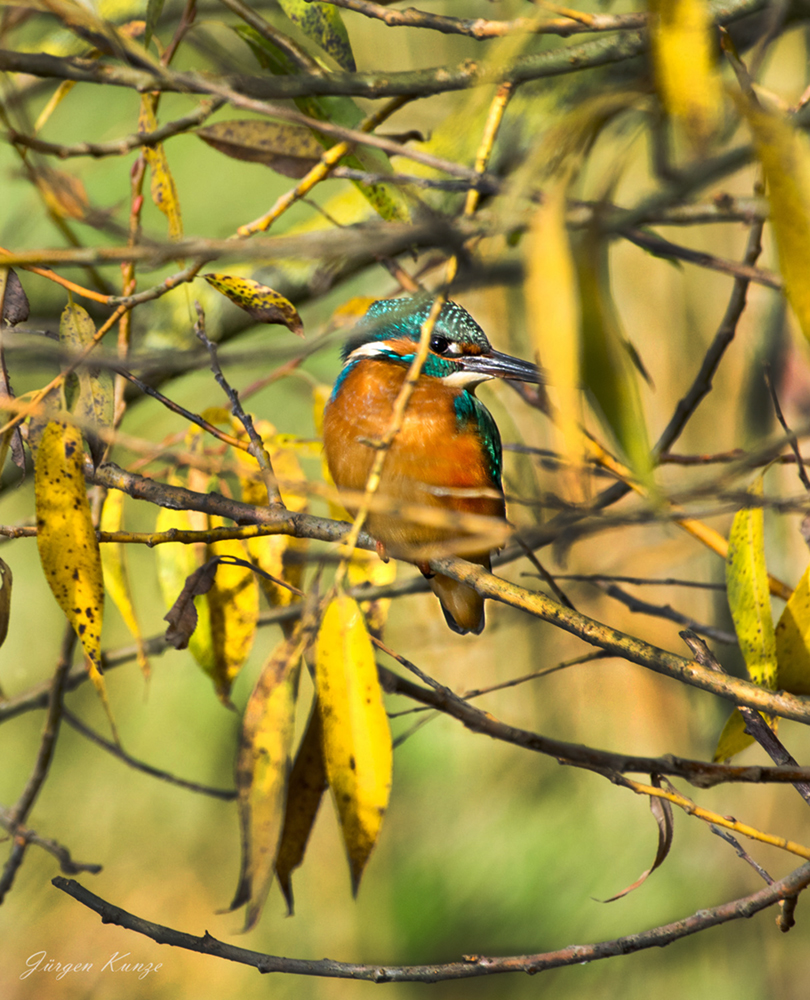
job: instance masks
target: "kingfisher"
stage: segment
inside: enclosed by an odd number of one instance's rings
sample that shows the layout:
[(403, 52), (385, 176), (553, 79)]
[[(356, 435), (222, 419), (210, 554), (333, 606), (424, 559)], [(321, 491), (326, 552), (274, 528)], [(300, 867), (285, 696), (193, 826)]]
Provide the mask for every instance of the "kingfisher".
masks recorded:
[[(503, 538), (506, 527), (505, 504), (501, 482), (503, 449), (495, 419), (475, 395), (477, 385), (497, 377), (541, 384), (543, 375), (536, 365), (494, 350), (482, 329), (462, 306), (448, 300), (443, 306), (433, 328), (426, 359), (408, 404), (403, 422), (387, 454), (378, 493), (382, 507), (369, 513), (367, 527), (383, 559), (392, 556), (415, 563), (427, 578), (442, 607), (448, 625), (456, 634), (480, 633), (485, 626), (484, 600), (474, 589), (430, 570), (429, 559), (441, 555), (459, 555), (490, 570), (494, 543), (476, 530), (453, 522), (453, 514), (473, 514), (491, 518), (498, 537)], [(324, 450), (330, 473), (338, 489), (362, 494), (375, 456), (375, 444), (390, 427), (394, 404), (416, 354), (422, 327), (433, 305), (430, 295), (374, 301), (343, 348), (343, 366), (324, 412)], [(347, 500), (346, 507), (353, 515), (357, 509)], [(435, 517), (436, 507), (444, 516)]]

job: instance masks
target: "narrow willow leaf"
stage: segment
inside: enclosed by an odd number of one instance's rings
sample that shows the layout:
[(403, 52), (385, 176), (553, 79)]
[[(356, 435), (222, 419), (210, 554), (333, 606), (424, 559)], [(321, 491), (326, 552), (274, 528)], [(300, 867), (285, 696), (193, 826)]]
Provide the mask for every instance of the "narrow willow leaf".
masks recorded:
[[(181, 593), (188, 577), (205, 562), (205, 545), (186, 545), (176, 541), (156, 546), (156, 557), (159, 583), (166, 608), (171, 608)], [(197, 626), (189, 640), (188, 647), (194, 658), (203, 671), (213, 677), (216, 671), (216, 662), (211, 631), (210, 615), (207, 594), (194, 599), (198, 617)], [(160, 508), (157, 515), (155, 531), (159, 533), (175, 529), (187, 531), (194, 527), (188, 512)], [(180, 485), (179, 480), (170, 480), (171, 485)]]
[[(526, 249), (528, 259), (526, 288), (529, 329), (535, 347), (548, 373), (548, 382), (555, 387), (557, 403), (555, 427), (561, 451), (577, 470), (582, 464), (584, 445), (581, 431), (579, 302), (574, 265), (566, 227), (566, 182), (559, 180), (546, 190), (544, 201), (533, 217)], [(569, 478), (568, 489), (575, 499), (581, 492), (576, 471)]]
[(145, 25), (143, 44), (145, 49), (148, 49), (152, 36), (154, 35), (157, 23), (162, 13), (164, 5), (164, 0), (147, 0), (147, 5)]
[(707, 0), (648, 0), (653, 60), (658, 89), (665, 108), (672, 117), (682, 123), (689, 138), (698, 147), (703, 146), (719, 126), (722, 107), (722, 92), (720, 78), (715, 62), (712, 16)]
[(284, 325), (297, 336), (304, 337), (303, 323), (295, 307), (284, 296), (267, 286), (248, 278), (224, 274), (208, 273), (203, 276), (207, 282), (245, 311), (257, 322)]
[[(114, 417), (114, 380), (110, 371), (84, 364), (66, 381), (66, 400), (69, 410), (81, 421), (94, 465), (101, 463), (107, 445), (95, 431), (108, 431), (112, 429)], [(80, 306), (70, 302), (61, 315), (59, 335), (61, 343), (72, 356), (78, 354), (92, 343), (96, 333), (94, 324), (88, 313)]]
[[(150, 170), (151, 181), (150, 186), (151, 196), (155, 205), (167, 218), (169, 237), (174, 240), (182, 238), (183, 230), (179, 199), (174, 179), (169, 167), (168, 160), (162, 143), (152, 146), (143, 146), (143, 153)], [(149, 94), (143, 94), (141, 100), (141, 108), (138, 124), (138, 131), (149, 134), (157, 129), (157, 122), (154, 111), (154, 98)]]
[[(658, 828), (658, 843), (655, 857), (649, 869), (645, 871), (631, 884), (604, 902), (608, 903), (622, 898), (641, 886), (647, 879), (665, 860), (671, 848), (674, 834), (674, 823), (672, 805), (668, 800), (650, 795), (650, 809)], [(655, 787), (660, 788), (662, 779), (654, 775), (651, 782)]]
[(319, 162), (324, 148), (308, 128), (284, 123), (275, 123), (260, 119), (222, 121), (196, 130), (196, 135), (213, 148), (230, 157), (244, 161), (262, 163), (284, 176), (301, 179)]
[(35, 492), (38, 548), (45, 575), (56, 599), (79, 638), (86, 653), (90, 678), (107, 704), (101, 668), (100, 640), (103, 616), (104, 592), (100, 552), (91, 515), (84, 475), (84, 454), (80, 432), (77, 427), (50, 421), (43, 432), (35, 461)]
[(785, 292), (805, 337), (810, 339), (810, 286), (807, 281), (807, 262), (810, 257), (810, 147), (807, 138), (782, 117), (745, 102), (743, 108), (752, 131), (756, 150), (767, 180), (767, 195), (770, 207), (770, 216), (777, 245)]
[(309, 0), (279, 0), (279, 5), (286, 15), (310, 38), (335, 60), (342, 69), (352, 73), (357, 70), (348, 34), (338, 8), (330, 5)]
[(323, 794), (328, 787), (323, 748), (323, 735), (319, 706), (315, 700), (305, 733), (300, 744), (290, 775), (284, 812), (284, 821), (275, 865), (280, 887), (287, 903), (289, 916), (293, 913), (294, 905), (291, 880), (292, 872), (302, 864), (308, 841), (318, 813)]
[[(258, 616), (258, 584), (254, 572), (245, 566), (225, 563), (218, 566), (214, 583), (207, 596), (210, 615), (211, 631), (215, 662), (213, 678), (217, 694), (224, 703), (229, 705), (229, 693), (234, 680), (250, 652), (256, 631)], [(237, 539), (217, 541), (208, 546), (208, 556), (230, 556), (247, 561), (248, 555), (242, 542)], [(225, 526), (225, 518), (210, 517), (210, 527)]]
[(0, 646), (2, 646), (6, 638), (10, 619), (11, 596), (12, 590), (13, 576), (10, 567), (0, 558)]
[(230, 910), (247, 903), (245, 931), (250, 930), (258, 920), (274, 876), (274, 865), (281, 833), (294, 732), (295, 703), (303, 642), (299, 634), (281, 642), (265, 665), (248, 700), (241, 728), (236, 768), (236, 778), (242, 839), (242, 859), (239, 883)]
[[(100, 547), (100, 551), (105, 589), (116, 606), (127, 628), (135, 640), (137, 651), (137, 661), (146, 678), (150, 673), (150, 667), (146, 654), (142, 635), (132, 599), (124, 545), (118, 542), (105, 542)], [(107, 494), (102, 509), (99, 526), (101, 531), (113, 532), (121, 530), (123, 513), (124, 493), (118, 490), (110, 489)]]
[[(740, 510), (734, 517), (729, 537), (729, 547), (726, 562), (726, 579), (729, 604), (739, 643), (752, 682), (773, 689), (776, 685), (776, 644), (771, 612), (770, 597), (764, 550), (764, 520), (762, 507)], [(755, 496), (762, 497), (763, 483), (761, 475), (748, 492)]]
[(593, 231), (587, 231), (578, 246), (577, 267), (582, 327), (583, 358), (582, 363), (584, 384), (592, 394), (608, 428), (615, 437), (635, 474), (642, 480), (648, 480), (652, 471), (651, 453), (645, 416), (639, 391), (637, 368), (627, 344), (611, 294), (608, 257), (608, 242)]
[(324, 756), (329, 783), (333, 794), (349, 859), (353, 890), (356, 894), (363, 871), (378, 837), (390, 794), (392, 767), (391, 735), (383, 702), (372, 645), (359, 607), (355, 601), (345, 595), (339, 595), (326, 609), (318, 636), (316, 650), (316, 686), (322, 719)]
[(777, 660), (777, 688), (801, 695), (810, 695), (810, 567), (809, 565), (783, 610), (775, 631), (776, 654)]

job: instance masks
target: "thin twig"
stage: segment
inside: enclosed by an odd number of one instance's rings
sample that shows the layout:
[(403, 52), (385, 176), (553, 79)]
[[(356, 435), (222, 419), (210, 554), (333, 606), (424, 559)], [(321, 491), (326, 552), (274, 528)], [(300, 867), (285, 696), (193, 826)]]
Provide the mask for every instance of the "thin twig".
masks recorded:
[(208, 935), (197, 937), (137, 917), (91, 893), (77, 882), (60, 877), (51, 880), (55, 886), (100, 915), (104, 923), (112, 923), (148, 937), (155, 941), (251, 966), (261, 971), (378, 982), (409, 981), (430, 982), (472, 978), (506, 972), (538, 973), (553, 968), (574, 965), (666, 945), (676, 940), (732, 920), (746, 918), (789, 897), (795, 897), (810, 884), (810, 864), (804, 864), (783, 879), (748, 896), (709, 909), (701, 909), (689, 917), (626, 937), (590, 945), (574, 945), (547, 953), (506, 957), (466, 956), (462, 961), (422, 966), (402, 966), (366, 965), (323, 960), (292, 959), (263, 954), (226, 944)]

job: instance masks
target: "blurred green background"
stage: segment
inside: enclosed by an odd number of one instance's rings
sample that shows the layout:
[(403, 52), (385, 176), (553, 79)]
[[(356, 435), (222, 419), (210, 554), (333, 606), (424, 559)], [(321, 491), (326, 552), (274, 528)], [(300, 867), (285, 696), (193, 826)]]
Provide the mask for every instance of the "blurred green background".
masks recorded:
[[(671, 856), (641, 889), (612, 904), (599, 903), (634, 880), (655, 856), (656, 828), (646, 802), (598, 777), (466, 731), (451, 719), (433, 718), (397, 748), (391, 809), (355, 902), (331, 801), (324, 801), (303, 868), (294, 875), (296, 915), (289, 919), (275, 887), (256, 930), (240, 936), (241, 914), (225, 914), (240, 871), (237, 807), (160, 782), (126, 767), (64, 725), (49, 779), (28, 824), (69, 847), (75, 859), (104, 865), (102, 873), (79, 879), (101, 897), (149, 920), (271, 954), (385, 964), (445, 962), (466, 954), (528, 954), (635, 933), (758, 890), (760, 878), (703, 824), (678, 813)], [(55, 859), (32, 846), (0, 913), (0, 981), (4, 997), (194, 998), (201, 997), (366, 997), (376, 988), (356, 982), (261, 976), (253, 969), (167, 947), (109, 925), (50, 885)], [(528, 977), (514, 975), (433, 985), (429, 992), (444, 997), (647, 998), (651, 993), (694, 1000), (792, 1000), (806, 997), (810, 968), (805, 900), (799, 902), (796, 927), (785, 936), (774, 926), (775, 909), (676, 943), (669, 948)], [(728, 709), (715, 699), (624, 662), (605, 659), (478, 699), (498, 719), (554, 737), (634, 754), (710, 757)], [(726, 306), (732, 279), (688, 266), (676, 268), (620, 241), (612, 248), (613, 291), (626, 331), (641, 353), (655, 384), (642, 389), (651, 437), (655, 438), (689, 384)], [(187, 652), (154, 656), (148, 685), (133, 662), (109, 672), (107, 685), (123, 745), (132, 755), (190, 780), (231, 788), (239, 716), (225, 709)], [(810, 398), (807, 349), (771, 292), (757, 285), (711, 394), (683, 435), (682, 450), (715, 452), (760, 442), (772, 431), (759, 370), (763, 357), (778, 360), (786, 415), (797, 427), (806, 421)], [(495, 685), (587, 651), (581, 641), (490, 601), (485, 634), (461, 639), (448, 631), (431, 594), (395, 601), (386, 635), (390, 645), (457, 692)], [(167, 144), (188, 234), (222, 238), (267, 209), (292, 183), (261, 166), (228, 160), (189, 134)], [(14, 575), (11, 626), (0, 656), (1, 691), (10, 698), (52, 675), (64, 622), (38, 564), (33, 538), (0, 544)], [(544, 552), (548, 566), (571, 573), (617, 573), (720, 582), (723, 563), (673, 526), (648, 525), (600, 534), (572, 547), (563, 567)], [(345, 18), (360, 68), (443, 65), (482, 53), (474, 42), (430, 33), (390, 30), (349, 13)], [(139, 97), (126, 91), (79, 86), (53, 117), (43, 135), (54, 142), (110, 139), (136, 129)], [(807, 808), (792, 789), (727, 786), (706, 791), (684, 788), (700, 805), (806, 844)], [(194, 296), (204, 298), (212, 332), (236, 331), (238, 312), (199, 282), (135, 313), (137, 344), (146, 351), (190, 346)], [(490, 90), (431, 99), (398, 115), (390, 128), (432, 131), (434, 148), (470, 162)], [(11, 147), (0, 146), (0, 244), (10, 249), (62, 245)], [(616, 130), (597, 145), (581, 194), (598, 197), (600, 170), (622, 166), (615, 201), (630, 203), (651, 183), (644, 137)], [(530, 357), (521, 289), (493, 287), (458, 295), (499, 349)], [(222, 352), (226, 375), (241, 389), (298, 348), (283, 328), (248, 329)], [(33, 766), (44, 716), (37, 710), (0, 725), (0, 803), (15, 802)], [(585, 585), (565, 584), (580, 611), (676, 652), (686, 653), (674, 624), (635, 615)], [(309, 382), (291, 377), (251, 397), (250, 408), (282, 432), (313, 436)], [(126, 219), (131, 156), (59, 165), (83, 180), (94, 204)], [(507, 442), (550, 447), (549, 426), (503, 384), (481, 389)], [(310, 338), (325, 328), (334, 310), (353, 295), (384, 296), (396, 289), (383, 267), (374, 267), (300, 309)], [(514, 522), (529, 525), (546, 516), (534, 502), (554, 488), (552, 475), (525, 457), (507, 456), (506, 491), (530, 502), (509, 507)], [(806, 34), (789, 31), (771, 53), (764, 81), (787, 101), (795, 101), (806, 85)], [(506, 123), (506, 137), (519, 151), (538, 127), (553, 121), (570, 83), (534, 88)], [(769, 569), (793, 585), (808, 560), (794, 518), (766, 518)], [(133, 546), (128, 556), (138, 612), (146, 636), (163, 630), (153, 551)], [(655, 587), (641, 596), (729, 628), (723, 596), (711, 591)], [(739, 260), (745, 243), (745, 226), (726, 225), (661, 232), (688, 245)], [(130, 409), (123, 430), (154, 441), (184, 429), (183, 420), (144, 399)], [(66, 299), (61, 289), (34, 275), (21, 276), (33, 307), (31, 328), (55, 330)], [(168, 395), (195, 411), (225, 402), (209, 373), (198, 369), (163, 386)], [(220, 22), (222, 8), (207, 6), (199, 37), (245, 64), (248, 52)], [(232, 693), (239, 709), (280, 632), (263, 628)], [(0, 495), (0, 523), (17, 524), (33, 514), (31, 478)], [(69, 708), (101, 733), (106, 724), (94, 691), (86, 685), (66, 697)], [(37, 971), (23, 979), (29, 957), (43, 951), (57, 962), (93, 963), (93, 971), (64, 976)], [(339, 367), (337, 337), (304, 365), (317, 381), (332, 381)], [(101, 969), (115, 952), (163, 966), (144, 979)], [(792, 870), (799, 860), (758, 844), (744, 844), (775, 879)], [(789, 722), (779, 730), (798, 761), (810, 760), (810, 733)], [(132, 641), (109, 601), (103, 647), (113, 651)], [(519, 3), (491, 4), (465, 4), (464, 15), (509, 17), (526, 12)], [(706, 470), (667, 469), (660, 482), (679, 490), (706, 480)], [(151, 530), (156, 511), (127, 500), (127, 526)], [(784, 466), (768, 473), (773, 491), (798, 493), (795, 470)], [(388, 998), (422, 997), (429, 988), (418, 983), (375, 987)], [(161, 105), (161, 122), (189, 111), (189, 99), (167, 94)], [(20, 367), (11, 373), (17, 392), (42, 383), (42, 372)], [(284, 217), (275, 233), (320, 217), (303, 204)], [(332, 209), (348, 183), (333, 181), (314, 196)], [(500, 570), (511, 580), (536, 585), (524, 560)], [(746, 171), (721, 189), (750, 195), (754, 172)], [(161, 238), (165, 221), (148, 203), (144, 228)], [(484, 259), (501, 260), (509, 250), (493, 239), (480, 248)], [(407, 715), (391, 723), (396, 736), (421, 716)], [(29, 107), (34, 117), (49, 96), (42, 86)], [(106, 238), (77, 225), (81, 238), (91, 245)], [(502, 57), (517, 43), (507, 39), (489, 49)], [(392, 713), (413, 707), (402, 698), (389, 698)], [(751, 749), (739, 759), (764, 763), (762, 751)], [(287, 280), (298, 265), (274, 263)], [(740, 661), (720, 650), (729, 668), (740, 672)], [(141, 288), (161, 279), (154, 271), (140, 278)], [(179, 64), (206, 65), (196, 51)], [(42, 36), (31, 30), (30, 47), (43, 47)], [(777, 266), (768, 244), (762, 264)], [(434, 9), (459, 14), (450, 2)]]

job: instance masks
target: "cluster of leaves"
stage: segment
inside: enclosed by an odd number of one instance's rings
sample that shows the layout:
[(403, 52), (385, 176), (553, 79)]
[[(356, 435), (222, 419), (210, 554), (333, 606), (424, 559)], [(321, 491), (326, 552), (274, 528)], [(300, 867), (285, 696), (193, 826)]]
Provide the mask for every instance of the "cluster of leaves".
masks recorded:
[[(246, 906), (246, 928), (254, 926), (275, 876), (292, 910), (291, 873), (301, 864), (324, 791), (333, 791), (355, 892), (380, 831), (391, 788), (392, 743), (373, 646), (386, 621), (385, 603), (358, 602), (337, 585), (323, 597), (305, 571), (310, 539), (338, 540), (346, 529), (309, 513), (310, 495), (327, 497), (333, 521), (346, 519), (328, 482), (307, 483), (298, 458), (307, 445), (244, 412), (217, 365), (216, 351), (198, 326), (232, 406), (190, 415), (131, 372), (139, 362), (133, 320), (199, 275), (250, 319), (304, 334), (297, 306), (373, 259), (408, 292), (453, 281), (479, 279), (494, 258), (524, 278), (529, 334), (547, 372), (551, 389), (523, 397), (550, 419), (564, 512), (524, 543), (527, 550), (593, 530), (591, 519), (632, 490), (646, 515), (674, 521), (726, 559), (728, 602), (751, 683), (731, 681), (670, 654), (593, 622), (570, 607), (553, 579), (555, 601), (450, 557), (439, 568), (486, 595), (555, 623), (611, 653), (699, 685), (774, 720), (781, 714), (809, 721), (805, 704), (778, 692), (810, 695), (810, 566), (794, 591), (766, 573), (762, 486), (744, 462), (732, 473), (748, 487), (727, 539), (666, 497), (656, 472), (710, 384), (744, 309), (750, 281), (783, 289), (804, 335), (810, 339), (810, 288), (803, 275), (810, 252), (810, 152), (805, 134), (806, 103), (787, 110), (758, 84), (753, 68), (781, 28), (768, 21), (749, 61), (744, 30), (735, 43), (735, 23), (764, 9), (761, 1), (650, 0), (639, 16), (547, 11), (511, 22), (477, 22), (478, 38), (512, 36), (527, 43), (527, 53), (427, 71), (359, 74), (339, 6), (353, 7), (384, 24), (465, 33), (469, 21), (383, 7), (360, 0), (330, 3), (281, 0), (275, 21), (236, 0), (222, 0), (238, 20), (227, 28), (257, 63), (257, 74), (175, 72), (171, 62), (193, 33), (197, 6), (190, 0), (179, 22), (151, 0), (142, 19), (111, 23), (72, 0), (50, 0), (41, 7), (71, 31), (82, 56), (0, 52), (0, 68), (60, 80), (33, 126), (26, 121), (27, 83), (1, 115), (24, 170), (71, 246), (67, 251), (1, 252), (3, 332), (26, 321), (25, 299), (13, 263), (69, 290), (59, 329), (59, 376), (15, 400), (3, 353), (0, 458), (24, 468), (23, 434), (33, 457), (37, 545), (47, 582), (83, 648), (88, 670), (115, 728), (106, 694), (101, 636), (105, 587), (136, 640), (141, 669), (149, 671), (148, 654), (127, 580), (125, 544), (145, 540), (157, 546), (156, 568), (169, 612), (168, 645), (189, 649), (225, 706), (259, 625), (259, 595), (290, 614), (246, 704), (237, 751), (236, 780), (242, 836), (242, 870), (231, 908)], [(616, 238), (735, 276), (726, 330), (705, 356), (691, 389), (658, 442), (652, 445), (642, 398), (652, 379), (613, 302), (609, 247)], [(171, 139), (192, 129), (214, 151), (298, 181), (261, 217), (237, 226), (230, 241), (185, 239), (178, 188), (167, 151)], [(159, 483), (112, 465), (126, 408), (125, 379), (190, 421), (176, 469)], [(595, 147), (628, 123), (677, 150), (653, 191), (626, 209), (612, 203), (620, 176), (601, 177), (596, 197), (583, 200)], [(68, 112), (75, 83), (130, 86), (141, 94), (134, 134), (116, 143), (56, 144), (38, 138), (52, 117)], [(498, 84), (485, 121), (472, 116), (468, 136), (425, 140), (418, 132), (386, 138), (375, 130), (402, 106), (447, 90)], [(537, 137), (520, 134), (499, 158), (498, 127), (529, 114), (537, 79), (634, 59), (648, 50), (651, 58), (619, 82), (608, 73), (559, 101), (552, 124)], [(136, 151), (126, 227), (93, 205), (77, 176), (45, 166), (44, 156), (116, 155)], [(726, 261), (660, 240), (649, 226), (688, 218), (748, 222), (753, 233), (744, 262)], [(356, 194), (344, 224), (325, 211), (311, 240), (313, 221), (263, 243), (255, 240), (329, 177), (349, 179)], [(594, 751), (586, 761), (558, 745), (542, 752), (599, 771), (645, 795), (699, 812), (659, 779), (672, 764), (661, 758), (650, 786), (637, 786), (619, 772), (645, 769)], [(752, 198), (740, 209), (731, 195), (701, 204), (699, 191), (753, 161), (759, 174)], [(350, 584), (391, 587), (394, 568), (360, 551), (343, 555)], [(470, 714), (437, 685), (425, 690), (387, 677), (405, 694), (439, 706), (485, 732), (497, 720)], [(138, 540), (122, 528), (124, 493), (157, 503), (154, 531)], [(749, 718), (735, 709), (720, 737), (715, 758), (726, 761), (754, 740)], [(187, 118), (163, 123), (160, 95), (171, 90), (205, 97)], [(153, 203), (165, 217), (166, 240), (141, 238), (146, 171)], [(316, 693), (296, 748), (295, 722), (301, 668), (311, 668)], [(755, 266), (766, 216), (777, 245), (781, 277)], [(578, 47), (534, 48), (538, 34), (612, 33)], [(181, 262), (162, 283), (138, 291), (137, 263)], [(38, 26), (39, 5), (33, 4), (0, 21), (3, 36)], [(0, 560), (0, 645), (11, 617), (11, 570)], [(656, 804), (660, 843), (651, 872), (664, 861), (673, 839), (670, 813)], [(85, 248), (72, 229), (76, 222), (96, 228), (123, 245)], [(93, 289), (69, 280), (46, 264), (86, 265)], [(347, 295), (333, 325), (351, 323), (367, 303)], [(103, 305), (111, 313), (99, 329), (73, 296)], [(94, 268), (122, 263), (120, 296)], [(614, 476), (615, 486), (592, 498), (593, 470)], [(277, 262), (271, 286), (249, 264), (255, 258)], [(205, 264), (225, 255), (243, 262), (201, 276)], [(375, 114), (366, 114), (355, 97), (390, 98)], [(776, 628), (771, 618), (771, 593), (788, 599)], [(773, 444), (760, 464), (783, 455), (795, 434)], [(226, 103), (241, 116), (203, 124)], [(17, 834), (35, 794), (8, 821)], [(312, 388), (318, 430), (326, 390)], [(118, 326), (118, 356), (99, 345)], [(396, 172), (405, 158), (419, 163), (417, 177)], [(731, 145), (739, 126), (747, 128), (751, 145)], [(497, 731), (535, 751), (538, 740)], [(408, 262), (419, 249), (427, 250), (414, 274)], [(723, 90), (720, 47), (732, 89)], [(494, 198), (478, 213), (482, 190)], [(15, 874), (7, 867), (0, 898)]]

